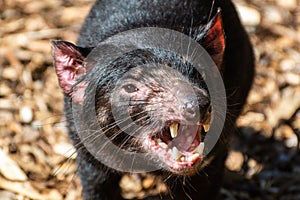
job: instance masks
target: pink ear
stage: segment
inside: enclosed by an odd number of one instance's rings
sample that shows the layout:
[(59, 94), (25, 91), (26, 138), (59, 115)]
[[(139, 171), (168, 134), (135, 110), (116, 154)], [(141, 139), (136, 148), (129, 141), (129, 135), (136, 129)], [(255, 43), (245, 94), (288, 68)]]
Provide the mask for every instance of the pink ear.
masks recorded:
[(75, 86), (78, 78), (86, 73), (87, 69), (83, 64), (83, 62), (90, 49), (86, 49), (78, 47), (71, 43), (63, 41), (55, 40), (51, 41), (52, 45), (52, 52), (54, 59), (54, 64), (59, 81), (59, 86), (63, 89), (64, 93), (72, 97), (73, 100), (81, 104), (84, 100), (84, 95), (86, 87), (86, 82), (81, 82)]
[(221, 11), (219, 10), (217, 14), (214, 17), (206, 26), (207, 32), (203, 39), (202, 38), (201, 43), (210, 55), (219, 69), (221, 68), (224, 53), (225, 47), (225, 37), (223, 31), (222, 21), (221, 16)]

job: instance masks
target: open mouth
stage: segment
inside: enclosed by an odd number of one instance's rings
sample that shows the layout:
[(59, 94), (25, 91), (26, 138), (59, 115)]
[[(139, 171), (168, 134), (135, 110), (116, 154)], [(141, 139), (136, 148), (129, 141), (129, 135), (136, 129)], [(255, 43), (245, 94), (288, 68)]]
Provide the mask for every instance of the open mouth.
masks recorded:
[(210, 122), (206, 123), (200, 123), (190, 125), (186, 125), (179, 122), (173, 121), (168, 121), (163, 129), (156, 133), (152, 134), (148, 136), (148, 146), (151, 151), (171, 170), (178, 173), (188, 172), (193, 170), (195, 165), (201, 162), (203, 158), (204, 144), (204, 138), (210, 127)]

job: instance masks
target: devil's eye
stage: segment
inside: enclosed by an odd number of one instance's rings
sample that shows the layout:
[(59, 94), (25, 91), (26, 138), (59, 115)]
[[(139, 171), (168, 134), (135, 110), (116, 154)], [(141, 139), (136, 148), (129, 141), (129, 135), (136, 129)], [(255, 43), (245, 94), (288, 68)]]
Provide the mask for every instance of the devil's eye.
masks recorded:
[(132, 84), (128, 84), (123, 87), (126, 92), (128, 93), (132, 93), (138, 91), (138, 88), (134, 85)]

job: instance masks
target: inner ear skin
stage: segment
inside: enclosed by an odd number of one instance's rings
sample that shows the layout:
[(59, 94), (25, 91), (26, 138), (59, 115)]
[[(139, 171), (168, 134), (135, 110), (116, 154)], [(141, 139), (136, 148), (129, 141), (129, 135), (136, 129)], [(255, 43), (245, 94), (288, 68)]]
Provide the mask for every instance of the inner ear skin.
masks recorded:
[(207, 33), (204, 37), (200, 42), (212, 58), (215, 63), (220, 70), (222, 64), (224, 52), (225, 50), (225, 36), (223, 31), (223, 27), (221, 14), (220, 10), (219, 10), (215, 17), (211, 20), (211, 22), (207, 24)]
[(51, 40), (52, 48), (52, 54), (54, 58), (54, 64), (59, 81), (59, 86), (63, 89), (64, 93), (72, 97), (75, 102), (82, 104), (84, 100), (84, 95), (87, 84), (84, 82), (80, 83), (75, 86), (79, 77), (85, 74), (89, 69), (83, 65), (84, 59), (90, 52), (93, 48), (85, 48), (79, 47), (69, 42), (58, 40)]

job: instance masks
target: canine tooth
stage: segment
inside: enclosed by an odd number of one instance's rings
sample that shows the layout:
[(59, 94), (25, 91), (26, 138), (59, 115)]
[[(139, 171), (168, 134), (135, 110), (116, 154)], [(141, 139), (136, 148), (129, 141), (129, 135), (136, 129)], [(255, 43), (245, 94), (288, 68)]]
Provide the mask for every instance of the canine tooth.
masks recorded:
[(161, 147), (166, 149), (168, 146), (167, 144), (161, 141), (158, 142), (159, 147), (160, 145)]
[(178, 123), (173, 123), (170, 125), (170, 129), (171, 137), (174, 138), (177, 136), (178, 132)]
[(208, 132), (210, 128), (210, 124), (204, 124), (203, 127), (205, 132)]
[(172, 154), (171, 155), (174, 160), (175, 160), (179, 159), (182, 154), (180, 153), (178, 149), (174, 146), (172, 149)]
[(203, 154), (204, 146), (204, 142), (201, 142), (196, 148), (194, 151), (194, 153), (197, 153), (201, 155)]

